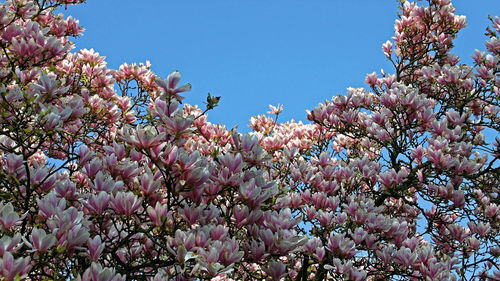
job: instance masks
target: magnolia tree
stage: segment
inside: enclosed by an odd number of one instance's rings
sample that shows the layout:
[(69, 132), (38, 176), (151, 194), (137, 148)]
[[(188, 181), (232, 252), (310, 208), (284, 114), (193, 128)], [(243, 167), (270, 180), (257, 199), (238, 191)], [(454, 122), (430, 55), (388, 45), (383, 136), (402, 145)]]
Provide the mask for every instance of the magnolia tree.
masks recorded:
[(207, 121), (205, 113), (215, 107), (220, 98), (208, 95), (205, 109), (180, 103), (190, 84), (180, 86), (180, 72), (173, 72), (164, 80), (150, 71), (149, 64), (124, 64), (117, 70), (108, 69), (102, 56), (90, 49), (73, 52), (70, 38), (81, 34), (83, 30), (75, 19), (53, 14), (56, 7), (83, 2), (79, 0), (10, 0), (0, 3), (0, 273), (2, 280), (77, 280), (88, 281), (153, 280), (499, 280), (500, 241), (499, 102), (500, 19), (494, 18), (487, 34), (486, 52), (476, 51), (472, 67), (459, 63), (459, 58), (451, 53), (453, 40), (466, 23), (447, 0), (430, 0), (425, 3), (402, 3), (395, 26), (395, 36), (383, 45), (383, 52), (394, 67), (393, 73), (367, 74), (368, 89), (349, 89), (347, 94), (334, 97), (308, 113), (309, 124), (276, 121), (282, 108), (271, 106), (270, 114), (251, 118), (252, 133), (243, 135)]

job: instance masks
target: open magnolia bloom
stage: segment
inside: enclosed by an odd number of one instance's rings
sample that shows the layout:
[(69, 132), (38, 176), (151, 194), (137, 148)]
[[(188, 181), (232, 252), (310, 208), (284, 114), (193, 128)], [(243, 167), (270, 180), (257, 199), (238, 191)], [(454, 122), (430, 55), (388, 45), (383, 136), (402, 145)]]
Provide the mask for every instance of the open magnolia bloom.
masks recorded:
[(178, 95), (179, 93), (186, 92), (191, 90), (191, 84), (188, 83), (182, 86), (178, 87), (177, 86), (181, 79), (181, 75), (179, 71), (175, 71), (168, 75), (169, 76), (165, 80), (158, 77), (155, 80), (156, 84), (163, 90), (164, 97), (168, 99), (173, 98), (181, 102), (183, 98), (182, 96)]
[(395, 65), (394, 73), (367, 74), (368, 89), (349, 87), (348, 92), (319, 104), (306, 115), (311, 123), (277, 121), (283, 106), (270, 106), (269, 115), (251, 117), (252, 132), (246, 135), (209, 122), (205, 113), (216, 106), (220, 97), (207, 95), (206, 109), (183, 103), (181, 93), (191, 90), (190, 83), (179, 87), (180, 73), (176, 70), (163, 80), (150, 70), (150, 64), (124, 64), (117, 70), (109, 70), (103, 56), (91, 49), (72, 52), (71, 37), (83, 33), (76, 19), (53, 15), (55, 8), (84, 1), (45, 1), (11, 0), (0, 3), (0, 280), (77, 280), (86, 281), (157, 280), (500, 280), (499, 263), (500, 187), (499, 103), (500, 19), (493, 17), (485, 52), (475, 51), (473, 66), (459, 65), (459, 58), (451, 53), (456, 33), (465, 26), (465, 17), (456, 15), (450, 1), (430, 0), (425, 4), (405, 2), (400, 6), (393, 39), (382, 45), (383, 54)]

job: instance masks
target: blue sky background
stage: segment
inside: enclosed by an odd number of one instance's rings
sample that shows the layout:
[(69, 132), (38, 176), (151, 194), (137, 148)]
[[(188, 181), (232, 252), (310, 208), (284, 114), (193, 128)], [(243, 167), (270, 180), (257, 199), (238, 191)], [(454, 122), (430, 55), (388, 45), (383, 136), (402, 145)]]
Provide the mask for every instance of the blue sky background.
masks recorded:
[[(239, 132), (248, 131), (249, 117), (267, 112), (269, 104), (284, 104), (285, 109), (280, 118), (281, 122), (291, 119), (306, 121), (305, 109), (311, 110), (319, 103), (337, 94), (345, 93), (347, 87), (365, 87), (364, 80), (366, 74), (383, 68), (388, 74), (393, 72), (381, 50), (381, 45), (393, 36), (393, 27), (398, 5), (397, 0), (358, 0), (346, 1), (324, 0), (181, 0), (175, 1), (146, 0), (142, 1), (120, 0), (88, 0), (86, 4), (74, 6), (62, 11), (66, 16), (73, 15), (86, 30), (84, 35), (76, 40), (77, 49), (92, 48), (107, 58), (108, 66), (116, 70), (123, 61), (129, 63), (150, 61), (154, 72), (163, 77), (178, 69), (182, 75), (181, 83), (190, 82), (193, 86), (192, 91), (185, 94), (187, 103), (202, 105), (208, 92), (216, 96), (222, 96), (219, 106), (209, 113), (209, 121), (224, 124), (229, 128), (239, 124)], [(471, 63), (470, 55), (477, 49), (484, 50), (485, 28), (489, 25), (488, 14), (500, 15), (500, 3), (496, 0), (455, 0), (456, 14), (467, 15), (468, 26), (459, 33), (454, 53), (460, 56), (463, 63)]]

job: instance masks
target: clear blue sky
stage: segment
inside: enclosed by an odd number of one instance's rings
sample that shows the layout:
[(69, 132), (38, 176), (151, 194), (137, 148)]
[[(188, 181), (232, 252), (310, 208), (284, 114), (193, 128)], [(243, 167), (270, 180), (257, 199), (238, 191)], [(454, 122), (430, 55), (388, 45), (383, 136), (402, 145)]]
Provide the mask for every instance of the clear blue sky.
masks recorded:
[[(189, 82), (193, 85), (192, 91), (186, 94), (185, 102), (202, 105), (208, 92), (222, 98), (219, 106), (209, 113), (209, 121), (226, 125), (229, 129), (238, 124), (240, 131), (248, 131), (249, 117), (267, 112), (269, 104), (284, 104), (285, 109), (280, 118), (281, 122), (291, 119), (306, 121), (305, 109), (311, 110), (319, 103), (339, 93), (345, 93), (347, 87), (365, 87), (364, 80), (366, 74), (383, 69), (389, 73), (393, 72), (381, 51), (381, 44), (392, 37), (398, 4), (396, 0), (354, 0), (350, 1), (320, 0), (180, 0), (175, 1), (146, 0), (142, 1), (120, 0), (87, 0), (86, 4), (79, 5), (60, 11), (80, 20), (80, 24), (86, 28), (84, 35), (76, 40), (77, 49), (92, 48), (107, 58), (108, 66), (116, 70), (123, 61), (129, 63), (151, 61), (153, 72), (165, 78), (173, 69), (181, 71), (182, 83)], [(485, 29), (489, 24), (488, 14), (500, 15), (500, 4), (498, 0), (455, 0), (454, 4), (458, 14), (466, 15), (468, 25), (458, 36), (454, 53), (461, 56), (463, 63), (471, 63), (470, 55), (476, 48), (484, 51)]]

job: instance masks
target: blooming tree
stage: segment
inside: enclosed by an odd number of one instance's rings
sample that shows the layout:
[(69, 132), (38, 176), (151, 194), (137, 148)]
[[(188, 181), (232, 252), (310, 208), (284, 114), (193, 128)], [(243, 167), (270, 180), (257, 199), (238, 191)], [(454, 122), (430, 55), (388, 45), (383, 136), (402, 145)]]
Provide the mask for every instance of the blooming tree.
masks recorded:
[(55, 8), (84, 1), (80, 0), (10, 0), (0, 3), (0, 273), (2, 280), (80, 280), (84, 281), (153, 280), (441, 280), (499, 280), (500, 169), (499, 104), (500, 19), (496, 16), (487, 32), (486, 52), (476, 51), (473, 66), (464, 65), (451, 53), (453, 40), (466, 23), (464, 16), (456, 16), (449, 0), (428, 0), (425, 4), (402, 2), (393, 39), (383, 44), (383, 52), (394, 67), (394, 73), (370, 73), (366, 78), (369, 89), (348, 89), (348, 94), (335, 97), (307, 113), (310, 124), (277, 121), (282, 108), (271, 106), (270, 113), (251, 118), (252, 133), (243, 135), (207, 120), (206, 112), (215, 108), (220, 98), (208, 95), (205, 109), (182, 103), (182, 93), (190, 90), (190, 84), (180, 85), (180, 72), (172, 72), (165, 80), (151, 72), (148, 64), (124, 64), (117, 70), (108, 69), (104, 58), (91, 49), (72, 52), (74, 45), (69, 39), (84, 32), (75, 19), (54, 14)]

